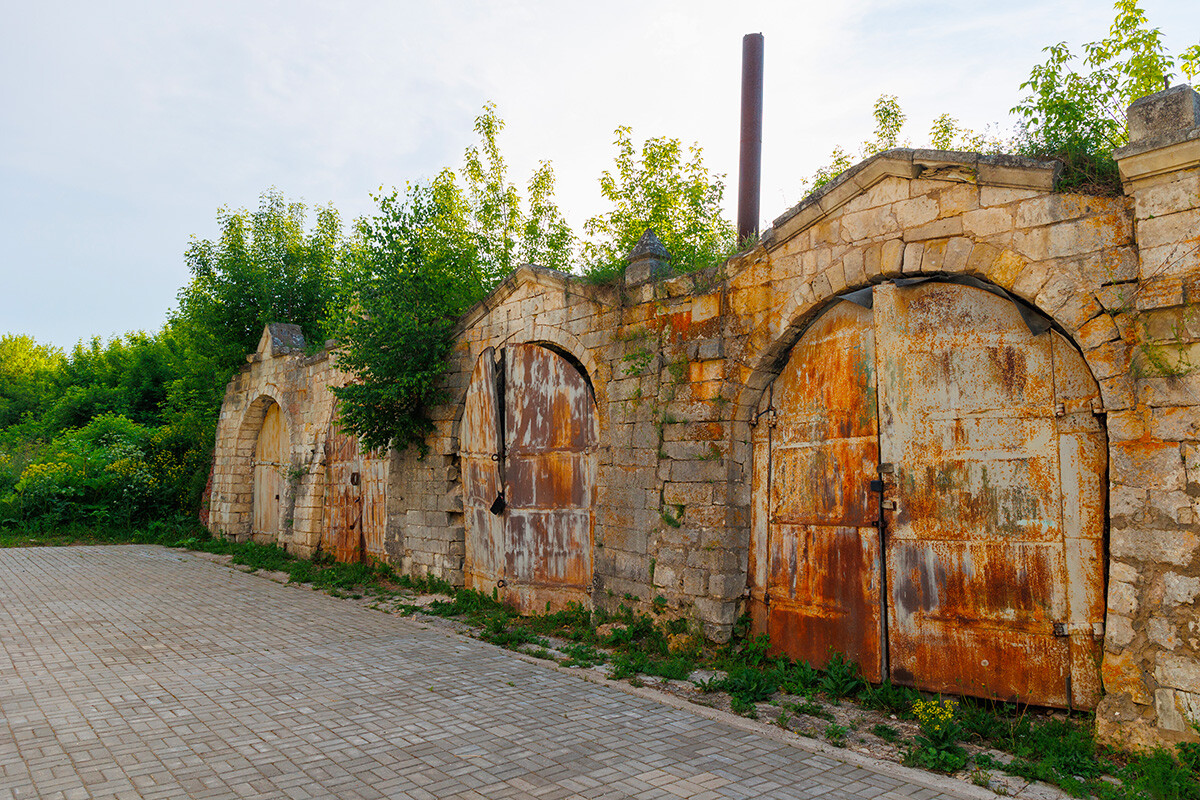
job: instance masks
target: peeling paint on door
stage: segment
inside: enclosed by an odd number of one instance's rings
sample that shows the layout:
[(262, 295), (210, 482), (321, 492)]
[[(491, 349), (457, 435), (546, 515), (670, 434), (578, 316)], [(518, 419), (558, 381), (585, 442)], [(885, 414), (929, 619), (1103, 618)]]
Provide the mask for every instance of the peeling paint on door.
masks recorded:
[(564, 357), (543, 346), (524, 344), (504, 348), (499, 355), (489, 349), (480, 356), (470, 381), (461, 429), (466, 531), (465, 571), (467, 586), (490, 593), (494, 588), (523, 611), (539, 611), (589, 599), (592, 581), (593, 495), (595, 482), (598, 429), (592, 390), (582, 373)]

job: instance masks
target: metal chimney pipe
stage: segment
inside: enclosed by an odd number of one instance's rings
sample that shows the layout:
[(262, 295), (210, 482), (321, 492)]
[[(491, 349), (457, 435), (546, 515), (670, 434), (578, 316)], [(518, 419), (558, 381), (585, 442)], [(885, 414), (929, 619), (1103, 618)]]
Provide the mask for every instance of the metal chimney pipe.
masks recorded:
[(743, 36), (741, 111), (738, 211), (738, 238), (740, 242), (757, 237), (759, 232), (762, 125), (763, 93), (763, 36), (760, 32)]

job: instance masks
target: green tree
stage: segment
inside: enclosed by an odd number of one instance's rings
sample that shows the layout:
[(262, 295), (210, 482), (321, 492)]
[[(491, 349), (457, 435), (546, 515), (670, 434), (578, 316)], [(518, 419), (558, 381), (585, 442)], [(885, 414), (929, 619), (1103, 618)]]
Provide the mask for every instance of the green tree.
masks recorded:
[(287, 202), (281, 193), (273, 189), (262, 194), (257, 211), (220, 209), (217, 217), (221, 232), (218, 240), (193, 239), (184, 256), (193, 278), (180, 294), (178, 308), (170, 322), (188, 338), (192, 351), (223, 374), (242, 362), (244, 355), (254, 350), (265, 324), (272, 322), (288, 322), (300, 325), (309, 341), (324, 341), (330, 300), (335, 296), (334, 265), (342, 240), (340, 216), (332, 207), (317, 208), (315, 227), (305, 230), (306, 208), (301, 202)]
[(356, 383), (337, 389), (340, 423), (373, 449), (424, 447), (424, 439), (433, 428), (426, 409), (443, 398), (439, 385), (452, 344), (451, 332), (458, 318), (522, 262), (565, 270), (569, 267), (573, 234), (553, 201), (555, 176), (549, 162), (542, 162), (529, 180), (526, 202), (510, 181), (497, 139), (504, 125), (489, 102), (474, 123), (480, 141), (466, 150), (461, 176), (446, 168), (429, 184), (409, 185), (403, 195), (395, 191), (377, 198), (379, 213), (358, 222), (354, 239), (345, 251), (336, 306), (344, 310), (335, 330), (339, 343), (339, 365), (354, 374)]
[(480, 139), (479, 144), (468, 147), (465, 153), (462, 175), (466, 189), (466, 211), (471, 232), (478, 240), (478, 260), (487, 282), (494, 285), (522, 263), (532, 263), (565, 271), (570, 267), (573, 234), (554, 201), (555, 177), (551, 163), (542, 161), (527, 183), (527, 211), (515, 186), (508, 180), (506, 163), (499, 149), (498, 137), (505, 124), (497, 115), (495, 103), (487, 103), (475, 121), (474, 128)]
[(63, 353), (57, 348), (47, 345), (40, 345), (31, 336), (6, 334), (0, 337), (0, 428), (5, 428), (18, 422), (27, 415), (38, 415), (57, 392), (64, 361)]
[(345, 267), (345, 285), (351, 292), (347, 311), (338, 328), (339, 366), (352, 372), (359, 381), (333, 390), (339, 401), (340, 423), (373, 449), (424, 447), (424, 439), (433, 428), (425, 410), (443, 397), (439, 385), (452, 344), (451, 331), (457, 318), (485, 295), (495, 277), (480, 255), (480, 239), (473, 233), (469, 201), (457, 184), (451, 170), (444, 170), (430, 184), (410, 185), (403, 196), (396, 192), (376, 198), (380, 213), (358, 222), (356, 241), (348, 251)]
[(672, 256), (672, 266), (679, 271), (702, 269), (730, 256), (737, 245), (734, 225), (722, 216), (721, 205), (724, 191), (723, 176), (712, 176), (704, 165), (701, 147), (693, 144), (685, 151), (678, 139), (663, 137), (647, 139), (638, 153), (634, 146), (630, 127), (622, 126), (615, 130), (615, 170), (602, 173), (600, 183), (602, 195), (612, 204), (612, 210), (590, 218), (583, 226), (589, 239), (583, 244), (582, 257), (585, 273), (594, 280), (606, 280), (621, 274), (626, 256), (647, 228), (652, 228)]

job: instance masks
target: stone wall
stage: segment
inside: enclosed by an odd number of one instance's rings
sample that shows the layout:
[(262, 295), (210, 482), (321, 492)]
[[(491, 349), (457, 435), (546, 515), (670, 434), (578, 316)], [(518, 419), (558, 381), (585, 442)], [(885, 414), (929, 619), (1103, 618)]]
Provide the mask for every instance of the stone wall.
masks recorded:
[[(522, 343), (542, 343), (579, 364), (594, 388), (600, 431), (594, 541), (594, 606), (665, 601), (673, 614), (693, 619), (712, 640), (726, 639), (746, 603), (750, 554), (754, 460), (751, 431), (764, 394), (808, 323), (842, 292), (901, 277), (967, 275), (1002, 288), (1047, 315), (1081, 353), (1099, 386), (1109, 442), (1107, 617), (1102, 671), (1105, 695), (1097, 712), (1102, 736), (1143, 746), (1194, 737), (1189, 722), (1200, 717), (1200, 620), (1193, 603), (1199, 593), (1200, 389), (1200, 96), (1183, 86), (1140, 101), (1130, 109), (1131, 144), (1117, 153), (1126, 190), (1121, 197), (1053, 193), (1057, 165), (1012, 157), (900, 149), (872, 157), (780, 217), (753, 248), (715, 269), (673, 277), (653, 247), (640, 249), (620, 286), (593, 286), (549, 270), (523, 266), (462, 320), (445, 386), (452, 401), (433, 410), (436, 429), (424, 458), (411, 451), (391, 454), (386, 553), (403, 570), (463, 583), (464, 519), (459, 454), (463, 402), (472, 369), (485, 348)], [(320, 543), (320, 452), (333, 404), (326, 386), (344, 380), (328, 357), (283, 352), (265, 343), (228, 389), (218, 437), (211, 528), (242, 537), (248, 530), (247, 466), (267, 397), (285, 410), (297, 475), (292, 529), (279, 539), (305, 553)]]

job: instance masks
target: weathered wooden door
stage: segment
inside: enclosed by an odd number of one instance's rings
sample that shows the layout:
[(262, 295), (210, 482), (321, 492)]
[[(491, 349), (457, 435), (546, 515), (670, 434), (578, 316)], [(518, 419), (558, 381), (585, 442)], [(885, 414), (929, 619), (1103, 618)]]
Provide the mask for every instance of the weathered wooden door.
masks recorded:
[[(1056, 706), (1092, 706), (1099, 698), (1096, 637), (1103, 620), (1103, 517), (1104, 433), (1092, 410), (1099, 391), (1079, 353), (1056, 331), (1033, 336), (1012, 303), (981, 288), (929, 281), (911, 286), (879, 285), (873, 291), (873, 311), (839, 302), (805, 333), (773, 389), (774, 425), (765, 476), (769, 501), (757, 503), (756, 537), (771, 536), (764, 599), (769, 601), (763, 625), (787, 652), (818, 655), (831, 637), (816, 620), (837, 620), (847, 640), (835, 650), (857, 654), (866, 674), (878, 673), (926, 690), (1005, 698)], [(812, 533), (788, 538), (789, 526), (802, 518), (859, 524), (857, 538), (882, 541), (882, 570), (864, 546), (859, 564), (876, 566), (869, 580), (854, 572), (844, 550), (835, 556)], [(862, 594), (862, 608), (883, 602), (882, 649), (873, 637), (877, 618), (865, 626), (841, 608)], [(811, 450), (827, 460), (798, 466), (795, 448)], [(858, 419), (830, 402), (852, 397), (862, 413)], [(877, 430), (878, 450), (861, 443)], [(823, 577), (835, 569), (846, 573), (842, 580)], [(795, 635), (809, 638), (804, 645), (789, 642)], [(871, 516), (859, 502), (883, 511)]]
[(272, 402), (267, 410), (257, 439), (253, 469), (252, 534), (265, 535), (276, 538), (279, 532), (280, 509), (284, 469), (285, 435), (280, 406)]
[(871, 481), (877, 478), (879, 432), (875, 410), (874, 339), (869, 310), (850, 303), (839, 303), (818, 319), (793, 350), (784, 369), (771, 388), (774, 412), (760, 428), (769, 441), (769, 517), (765, 527), (764, 570), (766, 596), (761, 599), (769, 609), (763, 626), (779, 652), (822, 667), (835, 650), (857, 661), (868, 680), (881, 681), (882, 619), (878, 496), (871, 491)]
[(592, 389), (581, 372), (561, 355), (538, 345), (523, 344), (504, 348), (500, 354), (486, 351), (476, 365), (468, 391), (461, 433), (466, 525), (466, 585), (489, 593), (494, 588), (524, 612), (562, 607), (571, 601), (585, 602), (590, 595), (592, 577), (593, 498), (598, 430)]
[(387, 457), (363, 452), (357, 435), (339, 430), (335, 409), (326, 440), (325, 458), (327, 482), (326, 521), (322, 534), (322, 550), (342, 562), (364, 562), (383, 559), (386, 527), (386, 489)]

